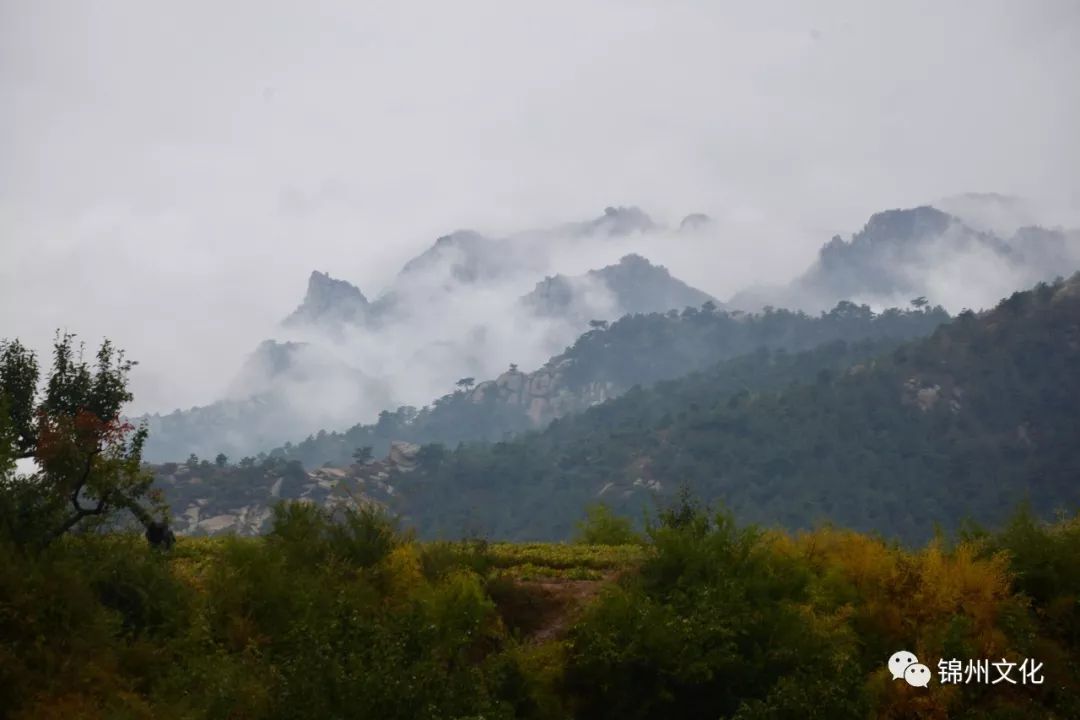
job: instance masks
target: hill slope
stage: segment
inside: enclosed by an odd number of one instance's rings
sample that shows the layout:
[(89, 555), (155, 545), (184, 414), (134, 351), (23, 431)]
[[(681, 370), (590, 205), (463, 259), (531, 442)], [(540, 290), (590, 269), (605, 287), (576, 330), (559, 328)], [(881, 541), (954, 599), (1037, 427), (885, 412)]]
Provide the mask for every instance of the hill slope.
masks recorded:
[[(649, 384), (700, 367), (705, 358), (729, 358), (704, 374), (714, 392), (720, 383), (731, 393), (747, 389), (761, 390), (813, 378), (819, 370), (839, 370), (891, 350), (907, 338), (924, 336), (948, 317), (941, 310), (891, 311), (880, 315), (848, 305), (816, 319), (786, 311), (755, 316), (735, 315), (717, 311), (628, 317), (605, 330), (594, 330), (544, 368), (528, 375), (514, 369), (473, 389), (445, 396), (427, 408), (383, 412), (375, 425), (359, 425), (344, 433), (319, 433), (296, 445), (288, 444), (265, 457), (241, 459), (238, 464), (219, 467), (206, 460), (156, 466), (157, 482), (173, 508), (175, 525), (181, 533), (233, 531), (245, 534), (259, 532), (272, 504), (281, 498), (304, 497), (320, 504), (337, 502), (333, 490), (339, 485), (368, 501), (411, 512), (397, 501), (399, 489), (409, 494), (417, 468), (445, 452), (443, 446), (430, 444), (421, 450), (415, 443), (444, 443), (453, 447), (464, 440), (500, 439), (533, 426), (529, 410), (543, 407), (554, 412), (575, 412), (631, 386), (624, 383)], [(661, 400), (650, 405), (633, 404), (637, 423), (653, 422), (672, 403), (693, 401), (701, 390), (693, 383), (663, 385)], [(467, 529), (461, 523), (471, 520), (456, 512), (419, 517), (423, 531), (456, 533), (490, 527), (484, 517)], [(384, 459), (355, 464), (353, 451), (366, 445)], [(806, 357), (779, 351), (816, 346), (826, 343)], [(571, 434), (578, 424), (570, 418), (557, 425)], [(586, 444), (603, 441), (587, 433), (575, 441)], [(778, 349), (775, 363), (761, 360), (771, 356), (768, 348)], [(491, 528), (511, 535), (521, 527)], [(606, 376), (616, 378), (618, 384), (596, 380)], [(643, 397), (634, 390), (626, 398)], [(758, 348), (759, 352), (731, 359)], [(553, 521), (565, 523), (569, 514)], [(595, 410), (603, 415), (607, 404)]]
[(595, 317), (610, 321), (630, 312), (665, 311), (704, 304), (711, 297), (688, 286), (639, 256), (628, 256), (621, 262), (581, 276), (555, 275), (550, 284), (572, 289), (558, 302), (530, 303), (521, 299), (546, 274), (571, 269), (586, 270), (579, 263), (605, 264), (622, 253), (619, 243), (662, 230), (637, 208), (607, 208), (599, 219), (494, 238), (463, 229), (438, 238), (432, 246), (406, 263), (378, 295), (369, 300), (358, 287), (323, 272), (311, 272), (303, 300), (274, 333), (278, 339), (264, 341), (235, 377), (227, 394), (202, 407), (134, 419), (152, 425), (145, 456), (155, 461), (181, 460), (191, 453), (213, 456), (220, 452), (234, 457), (259, 452), (322, 427), (341, 430), (386, 408), (426, 402), (446, 391), (462, 376), (493, 377), (511, 362), (536, 367), (578, 337)]
[(853, 342), (875, 338), (899, 341), (927, 335), (949, 317), (941, 308), (912, 311), (890, 310), (877, 315), (868, 308), (845, 303), (818, 317), (783, 310), (751, 315), (710, 308), (627, 316), (608, 326), (585, 333), (573, 345), (530, 374), (513, 367), (496, 378), (440, 398), (422, 410), (408, 407), (380, 414), (377, 424), (357, 425), (342, 433), (319, 433), (302, 442), (272, 451), (271, 456), (300, 460), (309, 469), (327, 463), (347, 465), (355, 448), (370, 445), (380, 455), (386, 452), (392, 440), (453, 445), (471, 440), (500, 440), (520, 431), (541, 428), (554, 419), (581, 411), (622, 394), (637, 385), (649, 385), (693, 372), (764, 347), (796, 352), (837, 340)]
[(1016, 294), (986, 314), (965, 313), (930, 336), (841, 373), (823, 368), (822, 350), (794, 357), (773, 351), (742, 362), (749, 377), (802, 375), (802, 383), (777, 390), (755, 381), (742, 391), (733, 385), (732, 365), (634, 393), (515, 441), (462, 447), (429, 464), (402, 485), (399, 510), (424, 532), (455, 534), (463, 527), (480, 527), (504, 538), (564, 537), (586, 502), (600, 498), (631, 514), (650, 503), (651, 495), (687, 483), (705, 500), (723, 499), (741, 519), (800, 528), (827, 519), (847, 526), (911, 540), (928, 538), (938, 523), (951, 528), (964, 516), (995, 522), (1020, 500), (1029, 499), (1040, 513), (1080, 505), (1080, 407), (1080, 274), (1068, 281)]

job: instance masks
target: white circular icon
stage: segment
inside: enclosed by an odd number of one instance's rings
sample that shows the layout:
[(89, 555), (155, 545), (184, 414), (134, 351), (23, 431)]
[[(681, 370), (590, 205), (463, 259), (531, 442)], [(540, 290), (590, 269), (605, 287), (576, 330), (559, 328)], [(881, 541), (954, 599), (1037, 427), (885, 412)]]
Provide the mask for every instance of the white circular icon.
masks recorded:
[(894, 680), (905, 678), (905, 670), (911, 665), (918, 663), (917, 657), (909, 651), (903, 650), (895, 653), (889, 658), (888, 666)]
[(915, 663), (907, 666), (904, 672), (904, 678), (910, 686), (919, 687), (926, 687), (930, 682), (932, 676), (929, 668), (925, 665), (919, 663)]

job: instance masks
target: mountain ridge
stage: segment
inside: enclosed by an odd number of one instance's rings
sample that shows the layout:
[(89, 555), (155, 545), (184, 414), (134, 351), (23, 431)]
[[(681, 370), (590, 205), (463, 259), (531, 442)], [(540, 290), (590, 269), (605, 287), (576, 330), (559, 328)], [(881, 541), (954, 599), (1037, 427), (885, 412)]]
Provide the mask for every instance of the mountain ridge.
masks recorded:
[(828, 347), (796, 356), (767, 352), (746, 360), (744, 373), (768, 373), (770, 365), (800, 371), (804, 379), (790, 386), (731, 391), (732, 365), (631, 393), (508, 442), (462, 445), (410, 481), (399, 511), (432, 536), (454, 531), (455, 524), (479, 525), (500, 538), (559, 538), (572, 527), (582, 506), (598, 499), (612, 502), (618, 511), (634, 516), (651, 503), (653, 491), (669, 492), (686, 482), (702, 500), (722, 502), (748, 521), (797, 529), (828, 521), (917, 543), (931, 537), (937, 523), (948, 531), (965, 516), (981, 523), (998, 523), (1025, 497), (1042, 517), (1079, 502), (1080, 410), (1073, 399), (1080, 395), (1080, 273), (1067, 280), (1012, 294), (991, 311), (963, 313), (928, 336), (837, 372), (812, 361)]

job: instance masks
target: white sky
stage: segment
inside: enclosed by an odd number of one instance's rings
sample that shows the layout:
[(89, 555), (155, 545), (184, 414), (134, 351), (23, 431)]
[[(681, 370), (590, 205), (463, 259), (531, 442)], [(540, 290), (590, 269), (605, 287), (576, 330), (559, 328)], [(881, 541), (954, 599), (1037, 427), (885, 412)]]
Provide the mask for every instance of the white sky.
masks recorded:
[(727, 222), (712, 256), (663, 259), (676, 274), (723, 298), (738, 288), (713, 268), (740, 261), (738, 280), (783, 280), (801, 270), (831, 234), (857, 231), (872, 212), (967, 191), (995, 191), (1028, 197), (1071, 221), (1079, 207), (1080, 4), (1072, 0), (853, 2), (560, 1), (530, 2), (205, 2), (0, 0), (0, 337), (20, 336), (43, 350), (57, 326), (80, 332), (90, 343), (107, 334), (143, 363), (136, 386), (140, 408), (164, 409), (212, 400), (250, 350), (298, 303), (312, 268), (350, 279), (373, 297), (402, 263), (443, 233), (462, 226), (499, 233), (598, 215), (605, 205), (637, 204), (669, 224), (691, 211), (705, 211)]

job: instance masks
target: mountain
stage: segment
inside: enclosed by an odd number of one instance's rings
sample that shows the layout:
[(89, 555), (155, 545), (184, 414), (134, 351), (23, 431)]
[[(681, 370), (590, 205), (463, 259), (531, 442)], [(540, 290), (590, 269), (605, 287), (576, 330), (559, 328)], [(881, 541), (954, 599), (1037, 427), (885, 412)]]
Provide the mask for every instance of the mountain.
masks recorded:
[[(458, 292), (464, 287), (498, 282), (524, 275), (538, 275), (550, 269), (552, 245), (597, 241), (659, 230), (659, 226), (640, 208), (606, 207), (604, 214), (592, 220), (564, 224), (551, 228), (521, 232), (500, 238), (492, 238), (473, 230), (463, 229), (438, 237), (432, 246), (407, 262), (384, 292), (372, 303), (357, 288), (346, 281), (331, 279), (327, 273), (312, 272), (304, 302), (282, 323), (287, 327), (323, 326), (341, 323), (368, 324), (394, 317), (399, 320), (408, 315), (418, 296), (427, 302), (437, 302), (439, 295)], [(647, 311), (685, 306), (678, 304), (660, 307), (650, 306)], [(700, 224), (705, 216), (696, 214), (690, 224)]]
[(503, 243), (470, 230), (460, 230), (450, 234), (439, 237), (432, 247), (406, 263), (399, 274), (399, 278), (408, 278), (445, 266), (449, 267), (451, 277), (460, 282), (469, 283), (498, 276), (507, 269), (510, 259)]
[(331, 278), (328, 273), (313, 271), (309, 278), (307, 290), (301, 305), (282, 321), (283, 327), (317, 326), (333, 329), (344, 323), (357, 324), (365, 321), (371, 307), (367, 299), (359, 289), (347, 281)]
[[(654, 362), (666, 370), (688, 372), (729, 356), (714, 354), (715, 345), (691, 343), (693, 360), (667, 363), (673, 348), (656, 349), (665, 342), (687, 341), (659, 336), (599, 365), (588, 387), (563, 386), (568, 376), (580, 372), (545, 364), (591, 327), (629, 315), (671, 310), (694, 313), (721, 305), (707, 294), (685, 284), (639, 254), (622, 253), (620, 261), (583, 273), (550, 273), (552, 264), (622, 250), (618, 238), (646, 237), (663, 229), (638, 208), (608, 208), (600, 218), (495, 239), (466, 229), (445, 235), (408, 263), (373, 301), (352, 284), (315, 271), (300, 305), (282, 324), (278, 341), (293, 367), (288, 373), (266, 374), (267, 361), (245, 364), (220, 403), (150, 420), (152, 432), (146, 455), (152, 461), (183, 459), (187, 454), (249, 456), (322, 428), (339, 431), (392, 409), (417, 406), (443, 396), (459, 379), (489, 378), (468, 395), (479, 408), (449, 416), (469, 424), (448, 431), (417, 429), (406, 437), (420, 442), (502, 438), (504, 434), (539, 427), (554, 418), (620, 394), (634, 385), (678, 376), (642, 369)], [(1006, 241), (988, 231), (978, 231), (932, 206), (876, 213), (849, 241), (838, 237), (822, 248), (814, 265), (784, 288), (755, 288), (735, 295), (727, 308), (785, 307), (830, 311), (848, 299), (878, 307), (905, 306), (913, 299), (951, 307), (984, 306), (1018, 288), (1078, 266), (1080, 235), (1062, 230), (1022, 226)], [(707, 217), (690, 215), (679, 232), (662, 235), (666, 242), (678, 242), (683, 232), (710, 232)], [(537, 380), (502, 371), (510, 365), (538, 369)], [(382, 450), (391, 437), (369, 442)], [(340, 450), (324, 459), (341, 459)], [(518, 408), (508, 398), (521, 398)]]
[(283, 500), (310, 502), (325, 507), (358, 502), (386, 508), (393, 500), (393, 483), (417, 468), (419, 446), (395, 442), (384, 459), (337, 468), (324, 466), (307, 473), (298, 462), (273, 457), (257, 462), (249, 458), (237, 464), (221, 466), (206, 460), (181, 463), (166, 463), (156, 467), (156, 483), (168, 499), (173, 511), (172, 525), (178, 533), (188, 535), (228, 533), (255, 535), (268, 529), (273, 503)]
[(763, 348), (799, 351), (837, 340), (856, 342), (871, 339), (900, 341), (927, 335), (949, 318), (941, 308), (874, 313), (867, 307), (844, 303), (817, 318), (782, 310), (753, 315), (710, 309), (626, 316), (607, 327), (596, 327), (535, 371), (525, 373), (514, 366), (491, 380), (468, 384), (452, 394), (443, 395), (426, 408), (403, 407), (380, 413), (377, 424), (357, 425), (342, 433), (322, 432), (292, 446), (271, 451), (271, 456), (300, 460), (305, 467), (346, 463), (355, 448), (369, 445), (382, 454), (393, 440), (421, 443), (440, 442), (452, 446), (464, 441), (504, 439), (516, 433), (541, 428), (554, 419), (582, 411), (621, 395), (636, 386), (648, 386), (711, 366), (715, 363)]
[(1003, 238), (988, 230), (976, 230), (955, 217), (931, 206), (877, 212), (849, 241), (836, 236), (820, 249), (816, 263), (786, 286), (749, 288), (734, 295), (728, 303), (734, 308), (753, 309), (769, 305), (815, 310), (828, 307), (843, 299), (885, 306), (901, 304), (920, 296), (955, 307), (984, 307), (1014, 290), (1080, 270), (1080, 232), (1022, 226)]
[(382, 384), (354, 368), (341, 356), (308, 343), (266, 340), (248, 357), (228, 387), (225, 397), (211, 404), (165, 414), (149, 414), (131, 420), (148, 425), (149, 435), (145, 448), (145, 457), (152, 462), (186, 458), (191, 454), (211, 458), (220, 453), (235, 457), (278, 445), (296, 436), (296, 428), (334, 426), (353, 416), (352, 408), (363, 402), (390, 402)]
[(519, 299), (562, 259), (585, 252), (607, 258), (618, 249), (615, 240), (660, 229), (640, 208), (608, 207), (600, 218), (495, 238), (464, 229), (440, 237), (429, 248), (405, 264), (384, 290), (371, 300), (355, 285), (320, 271), (311, 272), (301, 304), (281, 322), (276, 337), (257, 348), (236, 374), (225, 397), (204, 407), (134, 419), (148, 421), (152, 434), (146, 448), (147, 458), (158, 462), (221, 452), (233, 457), (257, 453), (320, 428), (344, 429), (387, 408), (425, 402), (445, 392), (460, 378), (493, 376), (512, 362), (535, 367), (572, 342), (597, 318), (612, 320), (628, 312), (660, 311), (710, 301), (709, 295), (690, 288), (640, 256), (627, 256), (619, 263), (586, 275), (549, 277), (549, 285), (570, 287), (563, 306), (529, 304), (537, 295)]
[(557, 275), (546, 278), (520, 301), (538, 315), (564, 317), (587, 321), (595, 318), (610, 320), (629, 314), (658, 312), (689, 307), (699, 307), (707, 303), (718, 304), (715, 298), (672, 277), (666, 267), (653, 265), (641, 255), (631, 254), (623, 257), (617, 264), (590, 271), (584, 275), (571, 277)]
[[(516, 433), (542, 427), (553, 419), (580, 412), (640, 386), (680, 376), (761, 349), (796, 351), (846, 339), (839, 354), (825, 353), (812, 370), (855, 361), (896, 346), (901, 341), (926, 335), (949, 318), (940, 308), (876, 313), (847, 303), (818, 318), (780, 310), (755, 316), (712, 309), (627, 316), (607, 327), (590, 330), (565, 352), (528, 374), (513, 367), (492, 380), (466, 386), (419, 410), (410, 406), (380, 413), (378, 423), (356, 426), (342, 433), (321, 431), (294, 445), (289, 443), (259, 458), (243, 458), (233, 474), (198, 463), (199, 473), (158, 468), (158, 479), (173, 507), (186, 508), (198, 503), (203, 517), (231, 516), (242, 525), (239, 518), (265, 518), (276, 495), (268, 493), (277, 475), (252, 471), (268, 462), (273, 469), (291, 465), (299, 483), (316, 484), (327, 463), (342, 470), (339, 478), (354, 477), (353, 451), (370, 445), (375, 455), (394, 454), (395, 443), (424, 444), (430, 454), (439, 442), (451, 447), (465, 441), (506, 439)], [(752, 356), (749, 364), (738, 361), (721, 371), (735, 390), (749, 384), (789, 383), (793, 377), (763, 365), (766, 374), (758, 375), (758, 361)], [(373, 498), (381, 503), (395, 492), (396, 483), (390, 479)], [(188, 528), (191, 521), (178, 518), (179, 527)], [(231, 482), (234, 488), (222, 494), (220, 489)], [(208, 485), (209, 474), (220, 479)], [(312, 478), (304, 481), (305, 466)]]
[(668, 494), (685, 482), (703, 500), (722, 501), (744, 520), (801, 529), (824, 521), (911, 541), (926, 540), (938, 526), (953, 530), (964, 517), (995, 524), (1024, 499), (1041, 515), (1080, 507), (1080, 406), (1080, 273), (1074, 277), (1013, 295), (992, 310), (978, 314), (968, 311), (930, 335), (864, 361), (855, 357), (864, 351), (849, 345), (824, 346), (800, 355), (769, 350), (716, 366), (712, 370), (633, 392), (514, 440), (492, 444), (470, 444), (441, 454), (398, 488), (396, 509), (424, 533), (435, 536), (478, 527), (500, 538), (564, 538), (588, 501), (602, 500), (633, 516), (651, 504), (653, 494)]
[(598, 235), (610, 237), (618, 237), (632, 234), (649, 232), (660, 228), (649, 215), (639, 208), (634, 206), (619, 206), (617, 207), (605, 207), (603, 215), (598, 218), (580, 223), (565, 225), (558, 228), (558, 232), (579, 236), (593, 236)]

